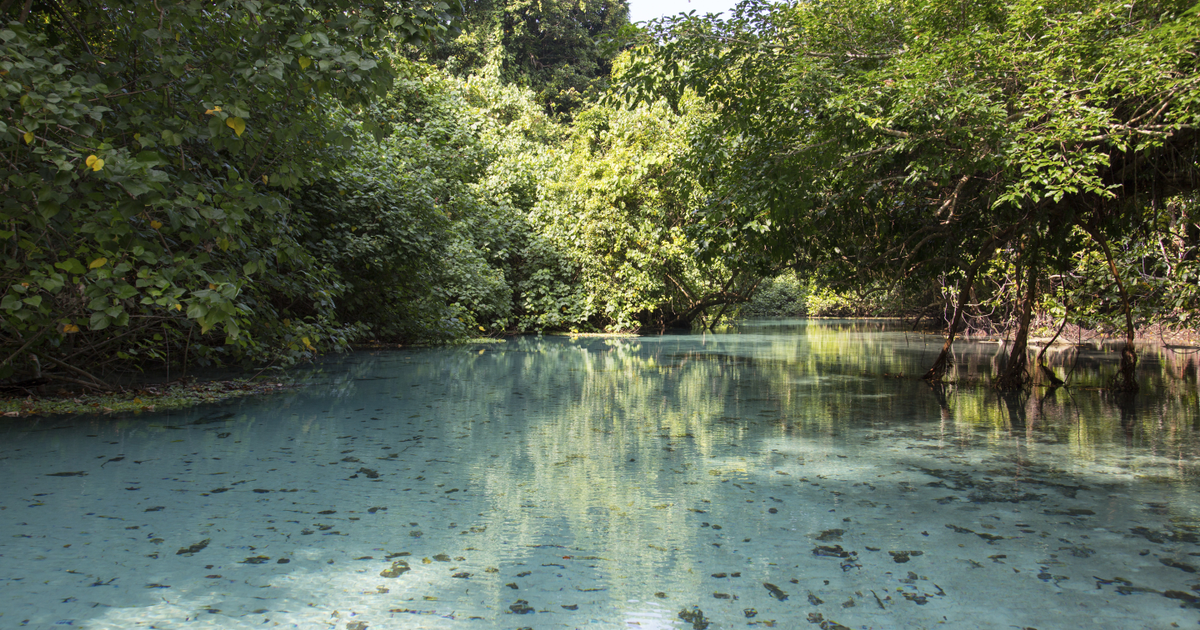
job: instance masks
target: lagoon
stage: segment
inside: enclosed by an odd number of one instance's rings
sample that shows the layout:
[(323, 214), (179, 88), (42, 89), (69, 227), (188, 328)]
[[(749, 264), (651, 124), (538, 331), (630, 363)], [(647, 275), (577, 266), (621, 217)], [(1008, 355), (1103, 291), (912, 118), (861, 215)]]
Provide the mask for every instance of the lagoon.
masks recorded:
[(935, 359), (942, 340), (871, 320), (767, 320), (741, 323), (721, 333), (612, 338), (522, 337), (500, 343), (353, 353), (296, 373), (300, 386), (286, 393), (175, 412), (11, 420), (0, 426), (0, 627), (159, 628), (589, 628), (694, 629), (743, 628), (1195, 628), (1200, 622), (1200, 420), (1195, 355), (1183, 348), (1145, 348), (1139, 370), (1142, 392), (1129, 399), (1102, 390), (1119, 357), (1100, 343), (1055, 350), (1050, 362), (1072, 387), (1001, 396), (983, 385), (1003, 361), (1003, 346), (968, 339), (956, 342), (955, 385), (935, 389), (916, 379)]

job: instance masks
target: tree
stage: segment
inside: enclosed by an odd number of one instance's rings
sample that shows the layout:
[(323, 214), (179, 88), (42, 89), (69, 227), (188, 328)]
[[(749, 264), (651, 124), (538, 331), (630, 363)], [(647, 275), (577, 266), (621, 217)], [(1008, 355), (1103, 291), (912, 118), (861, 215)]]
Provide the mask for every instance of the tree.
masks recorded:
[(569, 116), (588, 100), (606, 89), (614, 57), (636, 37), (637, 30), (628, 23), (628, 5), (624, 0), (573, 0), (569, 2), (545, 2), (529, 0), (476, 0), (465, 3), (463, 31), (461, 35), (429, 51), (422, 50), (420, 54), (435, 60), (458, 77), (473, 74), (492, 75), (507, 83), (529, 88), (548, 113)]
[[(387, 91), (393, 73), (386, 51), (396, 43), (445, 36), (452, 17), (447, 3), (405, 4), (338, 0), (182, 2), (118, 2), (4, 0), (0, 8), (8, 22), (0, 30), (0, 170), (0, 236), (5, 250), (0, 303), (0, 377), (53, 364), (63, 371), (53, 377), (102, 386), (91, 370), (111, 362), (163, 357), (173, 347), (185, 353), (282, 359), (344, 345), (361, 329), (335, 321), (332, 308), (340, 288), (301, 246), (286, 192), (321, 177), (345, 161), (346, 134), (334, 113), (340, 105), (366, 104)], [(286, 329), (275, 323), (290, 318), (296, 325)]]
[[(830, 0), (810, 3), (744, 2), (730, 19), (689, 17), (669, 20), (652, 27), (658, 44), (641, 49), (624, 92), (634, 101), (696, 89), (718, 114), (696, 137), (690, 164), (711, 180), (710, 221), (730, 224), (729, 234), (797, 265), (841, 269), (846, 277), (900, 279), (970, 268), (995, 246), (1015, 254), (1024, 274), (1018, 331), (1007, 372), (996, 382), (999, 387), (1021, 387), (1028, 381), (1024, 358), (1030, 311), (1046, 269), (1064, 268), (1080, 246), (1076, 229), (1092, 234), (1096, 248), (1112, 237), (1149, 224), (1150, 208), (1172, 196), (1196, 191), (1196, 142), (1200, 111), (1197, 68), (1200, 15), (1184, 1), (1129, 5), (1113, 2), (1044, 3), (952, 0), (928, 2)], [(1127, 318), (1127, 342), (1117, 388), (1135, 389), (1132, 318)]]

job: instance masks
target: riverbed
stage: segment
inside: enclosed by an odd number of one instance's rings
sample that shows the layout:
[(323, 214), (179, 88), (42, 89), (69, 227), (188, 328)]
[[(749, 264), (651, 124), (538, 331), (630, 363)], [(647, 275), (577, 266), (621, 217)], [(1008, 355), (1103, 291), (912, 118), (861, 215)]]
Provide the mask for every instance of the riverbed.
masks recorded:
[(696, 630), (726, 628), (1195, 628), (1200, 620), (1200, 498), (1196, 493), (1200, 430), (1195, 359), (1188, 349), (1145, 350), (1138, 370), (1143, 392), (1128, 398), (1103, 391), (1119, 357), (1103, 345), (1056, 348), (1050, 364), (1071, 386), (1001, 396), (985, 385), (1005, 360), (1002, 344), (959, 341), (952, 385), (936, 389), (916, 379), (934, 360), (942, 340), (870, 321), (773, 320), (742, 323), (723, 333), (610, 338), (524, 337), (491, 344), (365, 352), (331, 358), (294, 376), (303, 386), (287, 392), (174, 412), (17, 419), (0, 424), (0, 628), (472, 628), (620, 628)]

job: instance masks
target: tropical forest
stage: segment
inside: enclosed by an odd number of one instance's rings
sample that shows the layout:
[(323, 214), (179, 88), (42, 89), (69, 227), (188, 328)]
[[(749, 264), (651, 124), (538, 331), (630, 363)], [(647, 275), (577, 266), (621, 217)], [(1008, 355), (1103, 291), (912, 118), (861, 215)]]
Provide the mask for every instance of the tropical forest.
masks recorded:
[[(724, 15), (685, 14), (632, 26), (624, 1), (434, 3), (325, 1), (123, 2), (4, 0), (0, 39), (0, 244), (0, 377), (104, 388), (107, 373), (174, 365), (285, 366), (365, 343), (439, 343), (474, 337), (539, 332), (643, 332), (714, 325), (754, 313), (904, 317), (954, 333), (974, 327), (1015, 340), (1001, 387), (1021, 387), (1032, 373), (1024, 342), (1032, 332), (1080, 327), (1128, 340), (1119, 389), (1136, 390), (1134, 339), (1140, 329), (1192, 330), (1200, 303), (1200, 217), (1197, 213), (1200, 11), (1189, 2), (1040, 2), (975, 0), (746, 2)], [(926, 376), (937, 380), (946, 363), (940, 359)]]

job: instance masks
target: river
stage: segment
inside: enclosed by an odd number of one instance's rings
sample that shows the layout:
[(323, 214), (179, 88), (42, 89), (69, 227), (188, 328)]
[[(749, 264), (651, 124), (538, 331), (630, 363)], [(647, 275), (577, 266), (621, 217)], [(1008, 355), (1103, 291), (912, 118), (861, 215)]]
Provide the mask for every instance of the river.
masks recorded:
[(613, 338), (522, 337), (498, 343), (357, 353), (330, 358), (295, 375), (301, 386), (288, 392), (178, 412), (7, 420), (0, 427), (0, 627), (111, 628), (547, 629), (902, 628), (1196, 628), (1200, 618), (1200, 498), (1196, 493), (1200, 429), (1195, 357), (1185, 348), (1145, 348), (1138, 373), (1143, 392), (1129, 399), (1102, 390), (1119, 357), (1101, 346), (1069, 347), (1051, 353), (1051, 363), (1070, 387), (1000, 396), (984, 385), (1005, 354), (1000, 344), (959, 340), (952, 386), (935, 389), (915, 378), (933, 362), (942, 340), (873, 321), (770, 320), (741, 323), (722, 333)]

